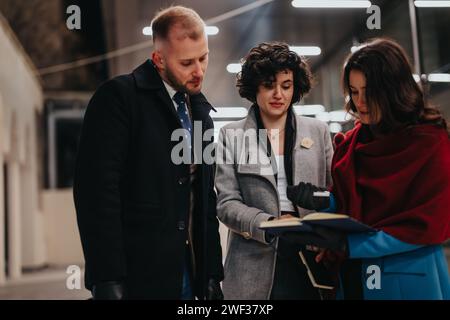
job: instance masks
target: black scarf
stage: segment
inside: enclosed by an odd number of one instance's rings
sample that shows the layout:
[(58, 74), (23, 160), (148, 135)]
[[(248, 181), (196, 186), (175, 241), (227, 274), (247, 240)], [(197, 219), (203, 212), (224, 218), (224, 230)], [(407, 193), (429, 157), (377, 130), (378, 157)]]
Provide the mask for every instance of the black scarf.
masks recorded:
[[(288, 110), (285, 127), (284, 154), (284, 164), (286, 175), (288, 185), (293, 185), (293, 153), (295, 144), (296, 132), (296, 126), (295, 115), (292, 105)], [(266, 129), (263, 123), (260, 112), (259, 106), (255, 104), (254, 107), (258, 133), (260, 129)], [(271, 155), (273, 151), (271, 145), (269, 137), (267, 135), (267, 155), (271, 160)], [(259, 145), (259, 134), (257, 134), (257, 140)], [(275, 175), (275, 179), (277, 182), (277, 175)], [(293, 205), (296, 210), (297, 211), (296, 205)]]

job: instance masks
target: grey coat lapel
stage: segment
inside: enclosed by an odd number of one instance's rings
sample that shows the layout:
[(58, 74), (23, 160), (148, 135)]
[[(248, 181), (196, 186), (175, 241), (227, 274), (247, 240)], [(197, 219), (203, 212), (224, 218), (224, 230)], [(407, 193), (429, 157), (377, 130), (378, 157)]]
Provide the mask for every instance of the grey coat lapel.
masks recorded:
[(301, 117), (296, 116), (296, 126), (297, 130), (294, 149), (293, 154), (293, 163), (294, 181), (294, 185), (296, 185), (302, 181), (304, 181), (309, 169), (306, 167), (306, 163), (305, 159), (306, 153), (310, 152), (309, 149), (302, 146), (302, 142), (304, 138), (309, 138), (309, 132), (306, 125), (301, 121)]
[(243, 129), (244, 130), (244, 134), (250, 137), (250, 139), (244, 139), (244, 136), (242, 137), (244, 145), (241, 147), (240, 153), (237, 157), (238, 163), (237, 172), (243, 174), (249, 174), (259, 176), (268, 180), (276, 190), (277, 184), (274, 176), (277, 174), (277, 165), (274, 153), (272, 151), (270, 161), (267, 155), (267, 135), (265, 134), (260, 137), (259, 142), (257, 138), (258, 132), (254, 108), (253, 106), (250, 110)]

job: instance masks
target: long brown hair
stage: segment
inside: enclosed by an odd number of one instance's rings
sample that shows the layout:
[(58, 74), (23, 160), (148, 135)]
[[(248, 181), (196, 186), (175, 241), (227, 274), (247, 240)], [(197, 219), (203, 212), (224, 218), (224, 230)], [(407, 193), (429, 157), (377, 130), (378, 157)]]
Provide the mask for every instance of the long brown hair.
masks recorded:
[(355, 70), (362, 72), (366, 78), (366, 101), (371, 119), (380, 119), (374, 127), (381, 132), (386, 133), (391, 132), (399, 128), (419, 124), (434, 124), (447, 129), (447, 123), (439, 110), (425, 103), (423, 91), (414, 79), (412, 69), (404, 49), (393, 40), (382, 38), (376, 38), (364, 44), (347, 58), (344, 68), (342, 80), (343, 89), (346, 96), (346, 110), (355, 115), (357, 111), (351, 98), (350, 81), (350, 71)]

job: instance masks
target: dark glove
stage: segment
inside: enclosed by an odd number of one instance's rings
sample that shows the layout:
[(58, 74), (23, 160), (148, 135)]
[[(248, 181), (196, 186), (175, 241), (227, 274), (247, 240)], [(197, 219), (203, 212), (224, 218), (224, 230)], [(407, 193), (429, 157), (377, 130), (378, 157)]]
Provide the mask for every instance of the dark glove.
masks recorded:
[(212, 278), (210, 279), (209, 279), (207, 291), (207, 300), (224, 300), (224, 296), (220, 285), (220, 282), (213, 278)]
[(94, 301), (95, 300), (123, 300), (125, 296), (125, 292), (124, 285), (120, 282), (114, 281), (109, 282), (99, 283), (98, 285), (94, 285), (92, 289), (92, 293)]
[(281, 238), (290, 243), (296, 245), (304, 246), (308, 245), (312, 245), (320, 248), (324, 248), (342, 252), (347, 252), (347, 235), (341, 232), (337, 231), (333, 229), (323, 227), (319, 227), (313, 226), (313, 232), (287, 232), (280, 235)]
[(288, 199), (298, 206), (310, 210), (319, 211), (328, 208), (330, 205), (330, 197), (322, 197), (314, 196), (314, 192), (323, 192), (328, 190), (325, 188), (320, 188), (315, 186), (310, 183), (301, 182), (296, 186), (287, 186), (287, 195)]

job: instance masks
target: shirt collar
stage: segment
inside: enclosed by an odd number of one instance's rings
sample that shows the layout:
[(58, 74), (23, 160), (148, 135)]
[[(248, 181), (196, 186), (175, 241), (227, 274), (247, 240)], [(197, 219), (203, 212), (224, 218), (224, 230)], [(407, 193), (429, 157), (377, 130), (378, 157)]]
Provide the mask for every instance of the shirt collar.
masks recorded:
[(171, 99), (173, 100), (173, 98), (176, 93), (176, 92), (167, 82), (163, 80), (163, 83)]

